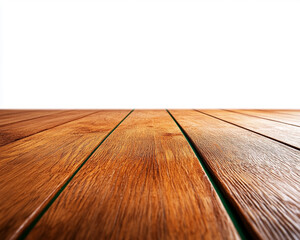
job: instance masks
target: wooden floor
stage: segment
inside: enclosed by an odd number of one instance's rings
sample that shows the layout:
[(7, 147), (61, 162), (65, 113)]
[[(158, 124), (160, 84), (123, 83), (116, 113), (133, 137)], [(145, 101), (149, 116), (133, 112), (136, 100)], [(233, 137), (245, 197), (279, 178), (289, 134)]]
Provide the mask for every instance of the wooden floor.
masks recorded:
[(0, 110), (0, 239), (218, 239), (300, 239), (300, 110), (197, 110)]

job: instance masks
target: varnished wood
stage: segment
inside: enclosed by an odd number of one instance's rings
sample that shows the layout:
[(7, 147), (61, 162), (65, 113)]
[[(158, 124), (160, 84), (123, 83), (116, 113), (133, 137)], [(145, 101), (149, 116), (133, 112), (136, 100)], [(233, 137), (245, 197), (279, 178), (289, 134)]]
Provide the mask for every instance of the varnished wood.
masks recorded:
[(299, 215), (300, 197), (300, 155), (298, 150), (292, 148), (257, 134), (217, 119), (195, 111), (189, 110), (184, 111), (176, 110), (171, 110), (173, 115), (189, 136), (202, 156), (211, 171), (217, 179), (230, 200), (239, 212), (247, 228), (260, 239), (300, 239), (300, 219)]
[[(229, 110), (231, 111), (250, 116), (257, 117), (269, 120), (292, 125), (300, 127), (300, 116), (295, 115), (291, 114), (281, 113), (283, 112), (272, 111), (252, 110)], [(293, 111), (289, 111), (289, 113), (293, 113)]]
[(15, 141), (32, 135), (60, 125), (83, 117), (91, 114), (97, 111), (81, 110), (77, 110), (75, 111), (64, 111), (49, 115), (38, 117), (40, 118), (35, 118), (13, 123), (0, 126), (0, 146), (2, 146)]
[(300, 116), (300, 109), (276, 109), (268, 110), (254, 109), (257, 111), (271, 113), (269, 114), (278, 113), (288, 115)]
[(296, 110), (283, 110), (277, 111), (280, 113), (285, 114), (292, 115), (300, 117), (300, 109)]
[(33, 221), (43, 208), (74, 172), (78, 167), (91, 153), (100, 142), (129, 112), (128, 110), (122, 110), (118, 111), (102, 111), (88, 116), (45, 131), (0, 147), (0, 233), (1, 239), (9, 239), (18, 237), (29, 224)]
[(10, 111), (0, 110), (0, 126), (3, 125), (9, 124), (26, 120), (34, 118), (37, 118), (42, 116), (49, 115), (56, 113), (63, 112), (63, 110), (16, 110)]
[(199, 110), (202, 112), (218, 118), (229, 122), (248, 129), (279, 141), (290, 145), (300, 150), (300, 128), (295, 126), (287, 125), (282, 123), (271, 121), (265, 119), (257, 118), (237, 113), (223, 110)]
[(3, 116), (12, 114), (21, 113), (19, 112), (25, 113), (30, 111), (32, 110), (20, 109), (0, 109), (0, 116)]
[(166, 111), (143, 111), (139, 110), (132, 113), (106, 140), (96, 151), (74, 178), (29, 234), (28, 239), (237, 239), (238, 235), (231, 222), (217, 195), (200, 165), (198, 160), (184, 137), (172, 119)]

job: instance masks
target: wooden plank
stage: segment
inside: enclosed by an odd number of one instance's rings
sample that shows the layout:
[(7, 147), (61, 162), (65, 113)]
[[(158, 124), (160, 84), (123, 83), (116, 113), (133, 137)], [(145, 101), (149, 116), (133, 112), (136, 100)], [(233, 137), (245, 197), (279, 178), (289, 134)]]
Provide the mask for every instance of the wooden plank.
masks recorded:
[(210, 115), (237, 125), (258, 133), (273, 139), (289, 145), (299, 150), (300, 148), (300, 128), (298, 127), (288, 125), (263, 119), (253, 117), (232, 112), (221, 110), (200, 110), (200, 112)]
[(250, 116), (257, 117), (273, 121), (276, 121), (282, 123), (289, 124), (295, 126), (300, 126), (300, 116), (298, 116), (287, 114), (282, 113), (274, 111), (269, 112), (271, 111), (255, 110), (229, 110), (237, 113), (244, 114)]
[(172, 110), (171, 113), (188, 135), (201, 155), (211, 171), (214, 175), (232, 203), (239, 212), (242, 219), (246, 227), (255, 234), (257, 239), (300, 239), (300, 220), (299, 216), (300, 198), (300, 156), (299, 151), (282, 144), (236, 126), (191, 110), (182, 111), (178, 110)]
[(18, 237), (22, 232), (40, 212), (47, 203), (57, 192), (74, 172), (92, 152), (99, 143), (129, 112), (128, 110), (122, 110), (118, 111), (102, 111), (31, 136), (1, 147), (0, 148), (0, 233), (1, 239), (12, 239)]
[(251, 109), (253, 110), (261, 112), (264, 112), (272, 114), (274, 113), (279, 114), (289, 115), (300, 116), (300, 109)]
[(73, 110), (75, 111), (62, 112), (33, 119), (30, 119), (26, 121), (18, 122), (1, 126), (0, 127), (0, 147), (7, 144), (18, 140), (32, 135), (63, 124), (91, 114), (97, 111), (83, 110)]
[(296, 110), (295, 109), (291, 110), (288, 110), (284, 109), (286, 110), (277, 110), (276, 112), (284, 114), (297, 116), (300, 117), (300, 109)]
[(0, 116), (4, 116), (6, 115), (20, 113), (20, 112), (25, 113), (33, 110), (23, 109), (0, 109)]
[[(12, 115), (20, 115), (25, 114), (36, 111), (38, 110), (33, 110), (17, 109), (0, 109), (0, 117), (2, 117)], [(42, 109), (41, 111), (43, 111)]]
[(106, 140), (86, 163), (29, 234), (28, 239), (63, 239), (67, 238), (76, 239), (203, 239), (237, 239), (238, 235), (214, 189), (210, 183), (199, 162), (180, 130), (166, 111), (145, 111), (139, 110), (132, 113)]
[(31, 111), (19, 110), (6, 114), (4, 114), (0, 115), (0, 126), (13, 123), (22, 121), (30, 119), (37, 118), (43, 116), (49, 115), (61, 112), (66, 112), (62, 110), (33, 110)]

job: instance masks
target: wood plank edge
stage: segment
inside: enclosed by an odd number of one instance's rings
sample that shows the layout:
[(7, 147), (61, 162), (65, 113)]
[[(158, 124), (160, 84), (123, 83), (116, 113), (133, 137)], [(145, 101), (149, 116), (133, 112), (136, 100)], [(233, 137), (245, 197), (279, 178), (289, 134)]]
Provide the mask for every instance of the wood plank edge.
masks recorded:
[(279, 123), (288, 125), (296, 127), (300, 127), (299, 125), (294, 124), (281, 121), (272, 119), (259, 116), (258, 116), (254, 114), (252, 114), (254, 115), (240, 112), (238, 110), (234, 111), (236, 110), (224, 109), (220, 109), (222, 110), (234, 113), (243, 115), (252, 117), (257, 118), (258, 118), (270, 121), (277, 122)]
[(247, 128), (237, 124), (231, 122), (215, 116), (207, 113), (205, 113), (196, 109), (193, 110), (195, 111), (208, 116), (219, 120), (235, 126), (251, 132), (267, 138), (280, 143), (287, 146), (297, 150), (299, 151), (300, 149), (299, 147), (292, 145), (288, 143), (284, 142), (280, 140), (266, 135), (253, 130)]
[(36, 211), (31, 214), (20, 227), (16, 231), (11, 238), (12, 239), (25, 239), (31, 231), (55, 201), (75, 176), (94, 153), (102, 144), (117, 128), (134, 110), (131, 110), (110, 132), (104, 137), (94, 149), (70, 176), (55, 190), (52, 193), (44, 202), (41, 206), (36, 209)]
[(67, 121), (56, 125), (51, 127), (49, 127), (38, 132), (34, 133), (31, 134), (26, 136), (15, 139), (13, 141), (6, 143), (2, 145), (0, 145), (0, 147), (10, 144), (15, 142), (29, 137), (34, 135), (39, 134), (45, 131), (52, 129), (56, 127), (61, 126), (68, 123), (84, 118), (93, 114), (95, 114), (99, 112), (99, 110), (94, 112), (93, 112), (77, 118), (73, 119)]
[(225, 209), (229, 216), (239, 235), (243, 239), (261, 239), (260, 234), (247, 222), (246, 217), (236, 203), (230, 196), (227, 190), (213, 173), (213, 171), (196, 145), (179, 123), (173, 115), (167, 110), (166, 110), (174, 121), (186, 139), (199, 161), (201, 166), (206, 174), (210, 182), (215, 190)]
[[(37, 119), (40, 118), (47, 117), (45, 116), (50, 116), (56, 114), (58, 114), (58, 112), (53, 112), (55, 113), (50, 113), (43, 115), (35, 117), (31, 117), (31, 118), (21, 120), (14, 122), (3, 124), (1, 125), (0, 123), (0, 127), (2, 127), (15, 124), (17, 123), (24, 122)], [(63, 111), (63, 110), (59, 113), (63, 113), (70, 112), (70, 110)]]

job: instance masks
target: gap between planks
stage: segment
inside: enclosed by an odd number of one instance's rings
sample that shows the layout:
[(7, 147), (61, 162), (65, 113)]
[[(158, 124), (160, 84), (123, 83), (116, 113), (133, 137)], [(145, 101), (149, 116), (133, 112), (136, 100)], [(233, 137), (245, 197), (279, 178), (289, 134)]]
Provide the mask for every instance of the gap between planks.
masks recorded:
[[(129, 120), (120, 126), (100, 147), (78, 173), (29, 234), (29, 239), (41, 237), (71, 236), (88, 237), (101, 235), (106, 236), (148, 236), (177, 236), (176, 232), (182, 236), (217, 236), (221, 240), (231, 235), (230, 239), (237, 238), (238, 234), (225, 208), (200, 164), (198, 159), (183, 134), (167, 112), (155, 113), (144, 113), (139, 111), (135, 116), (131, 115)], [(66, 202), (73, 207), (78, 198), (83, 202), (74, 213), (70, 212)], [(132, 203), (137, 200), (140, 204), (141, 196), (148, 204), (138, 207), (134, 204), (127, 208)], [(125, 195), (129, 197), (125, 205), (121, 204)], [(121, 190), (116, 187), (116, 181), (123, 184)], [(133, 168), (141, 173), (134, 171), (139, 177), (132, 175)], [(123, 207), (120, 213), (116, 203)], [(133, 184), (135, 190), (127, 192)], [(186, 166), (192, 167), (191, 172), (187, 171)], [(145, 182), (140, 180), (141, 174), (143, 174)], [(93, 210), (89, 207), (95, 205), (99, 206)], [(145, 220), (143, 224), (139, 221), (140, 217)], [(152, 190), (160, 192), (160, 194), (153, 194)], [(135, 141), (137, 138), (141, 144), (137, 145)], [(152, 205), (156, 211), (149, 211)], [(158, 188), (150, 188), (152, 183)], [(55, 228), (58, 219), (61, 223)], [(82, 178), (86, 187), (82, 187)], [(150, 203), (148, 194), (152, 195)], [(70, 203), (68, 197), (73, 196)], [(99, 229), (97, 222), (103, 227)], [(129, 147), (123, 147), (129, 142)], [(173, 151), (172, 146), (178, 146)], [(171, 171), (172, 166), (177, 171)], [(175, 184), (179, 176), (180, 181)], [(134, 194), (141, 190), (141, 194)], [(113, 191), (107, 195), (106, 191)], [(142, 211), (146, 205), (146, 212)], [(128, 218), (128, 222), (121, 222)], [(161, 208), (163, 201), (165, 207)], [(78, 195), (74, 198), (75, 191)], [(49, 233), (49, 228), (54, 230)], [(105, 172), (99, 172), (100, 168)], [(78, 193), (78, 185), (81, 189)], [(120, 157), (115, 159), (115, 155)], [(98, 174), (94, 174), (95, 169)], [(191, 229), (186, 227), (191, 225)], [(148, 218), (151, 214), (152, 218)]]
[(115, 130), (134, 110), (131, 110), (112, 130), (105, 136), (95, 148), (88, 156), (79, 166), (74, 172), (66, 181), (63, 185), (46, 205), (42, 210), (29, 225), (29, 226), (22, 231), (20, 232), (17, 231), (16, 235), (13, 236), (12, 239), (25, 239), (26, 237), (50, 207), (63, 191), (71, 181), (89, 159), (94, 153), (101, 145)]
[(226, 109), (220, 109), (222, 110), (234, 113), (236, 113), (248, 116), (262, 119), (270, 121), (272, 121), (280, 123), (285, 124), (296, 127), (300, 127), (300, 126), (295, 124), (286, 122), (279, 120), (272, 119), (270, 118), (264, 117), (257, 115), (251, 115), (251, 114), (239, 111), (232, 110)]
[[(49, 115), (39, 117), (42, 118), (46, 118), (40, 123), (46, 124), (47, 121), (54, 121), (49, 123), (48, 122), (48, 126), (44, 126), (39, 129), (32, 126), (33, 122), (31, 121), (36, 121), (36, 118), (30, 119), (23, 121), (13, 123), (0, 126), (0, 147), (10, 144), (19, 140), (24, 139), (29, 137), (63, 125), (83, 118), (97, 113), (100, 111), (91, 111), (93, 112), (87, 111), (90, 113), (85, 113), (81, 114), (74, 111), (74, 113), (80, 116), (72, 116), (72, 114), (69, 118), (66, 114), (70, 113), (73, 114), (73, 111), (64, 111), (62, 112), (56, 113)], [(28, 122), (31, 124), (24, 124), (24, 122)], [(53, 115), (59, 115), (63, 115), (59, 117)], [(23, 126), (26, 126), (26, 131)], [(56, 124), (55, 122), (58, 121)]]
[(172, 114), (167, 110), (168, 113), (174, 121), (186, 139), (195, 154), (199, 161), (209, 180), (214, 188), (220, 199), (224, 207), (231, 219), (233, 223), (241, 238), (242, 239), (249, 239), (249, 236), (251, 236), (251, 232), (248, 231), (246, 227), (244, 222), (240, 216), (238, 211), (235, 207), (229, 200), (226, 196), (226, 192), (224, 190), (222, 185), (219, 181), (218, 179), (213, 173), (207, 164), (204, 160), (200, 152), (198, 152), (193, 141), (192, 140), (185, 131)]
[[(299, 157), (299, 151), (283, 145), (275, 141), (270, 140), (265, 137), (242, 128), (234, 126), (228, 123), (204, 114), (200, 114), (195, 111), (180, 111), (172, 110), (171, 112), (183, 127), (196, 146), (206, 162), (212, 170), (214, 174), (223, 185), (226, 190), (226, 194), (236, 207), (248, 223), (249, 230), (253, 229), (258, 239), (298, 239), (300, 231), (298, 223), (297, 203), (299, 198), (297, 192), (298, 181), (297, 178), (297, 164)], [(282, 168), (273, 169), (275, 163), (279, 164)], [(241, 164), (242, 159), (246, 160)], [(290, 172), (285, 171), (286, 167)], [(285, 183), (285, 187), (281, 186)], [(272, 216), (267, 218), (264, 216)]]
[(242, 126), (237, 124), (215, 116), (201, 111), (196, 109), (193, 110), (195, 111), (208, 116), (219, 120), (235, 126), (249, 131), (259, 135), (267, 138), (280, 143), (297, 150), (300, 150), (300, 148), (296, 146), (290, 144), (280, 140), (264, 134), (258, 132)]
[[(224, 194), (222, 189), (220, 189), (219, 185), (216, 181), (214, 176), (211, 173), (204, 162), (201, 156), (195, 148), (193, 142), (189, 138), (185, 132), (176, 120), (168, 110), (166, 110), (167, 112), (180, 130), (196, 156), (201, 166), (220, 199), (224, 207), (235, 227), (241, 238), (242, 239), (248, 239), (249, 234), (246, 229), (241, 223), (240, 219), (236, 211), (231, 205)], [(17, 238), (20, 239), (25, 239), (26, 237), (50, 207), (64, 190), (71, 181), (84, 165), (101, 145), (117, 128), (134, 110), (131, 110), (107, 135), (95, 148), (89, 155), (80, 165), (57, 192), (43, 209), (40, 213), (31, 223)]]
[(0, 234), (2, 238), (9, 239), (18, 230), (25, 229), (45, 206), (71, 175), (93, 150), (97, 145), (131, 110), (111, 111), (104, 111), (98, 113), (43, 132), (7, 145), (0, 147), (0, 174), (1, 178), (0, 185)]

